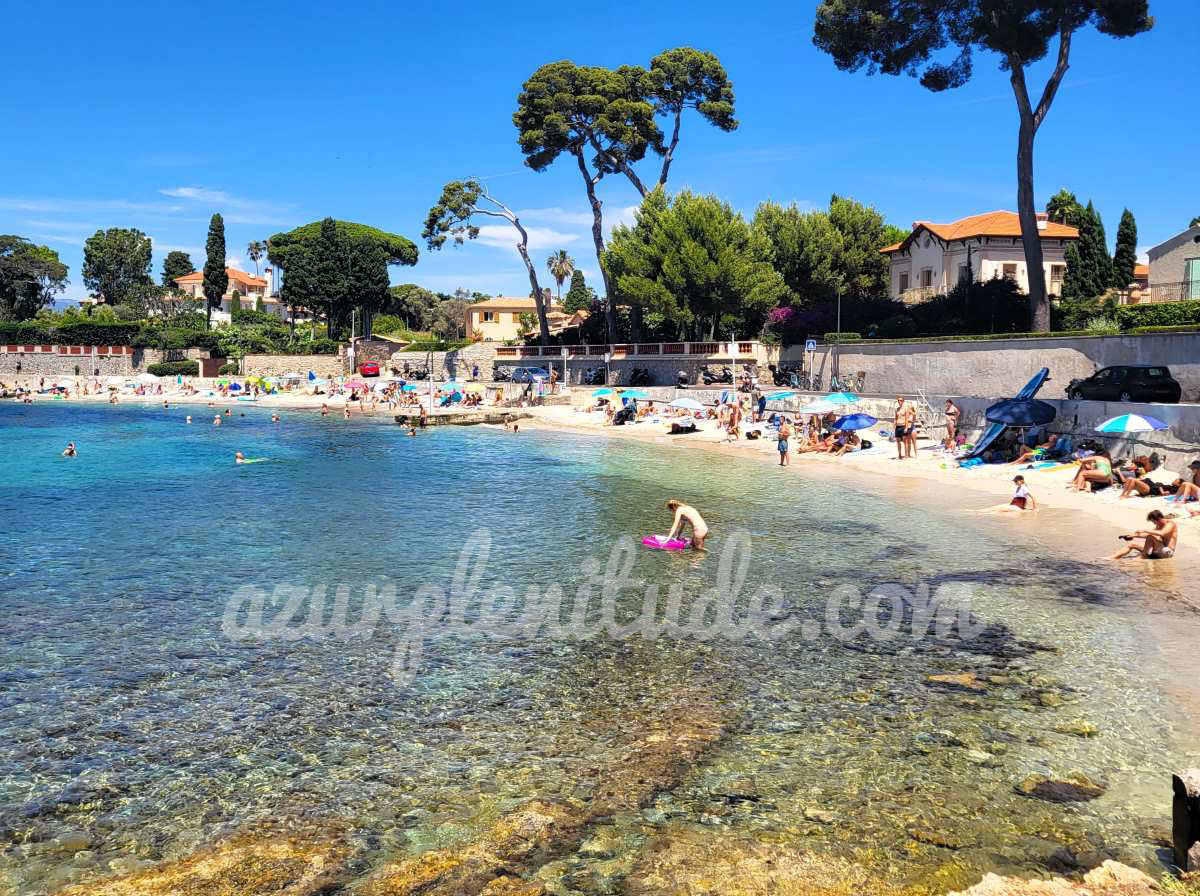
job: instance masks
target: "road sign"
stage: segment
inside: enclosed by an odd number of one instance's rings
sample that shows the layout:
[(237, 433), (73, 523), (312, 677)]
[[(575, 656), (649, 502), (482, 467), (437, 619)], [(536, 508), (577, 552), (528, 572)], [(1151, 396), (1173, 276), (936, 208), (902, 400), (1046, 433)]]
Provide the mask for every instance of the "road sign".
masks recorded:
[(807, 339), (805, 346), (805, 352), (812, 352), (816, 351), (817, 345), (815, 339)]

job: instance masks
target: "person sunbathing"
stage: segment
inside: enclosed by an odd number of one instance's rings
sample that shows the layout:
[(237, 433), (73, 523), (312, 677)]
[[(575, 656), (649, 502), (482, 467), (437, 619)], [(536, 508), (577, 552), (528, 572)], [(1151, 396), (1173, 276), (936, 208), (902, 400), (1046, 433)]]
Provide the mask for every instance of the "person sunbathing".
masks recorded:
[(1142, 497), (1159, 497), (1166, 494), (1162, 484), (1148, 478), (1145, 468), (1138, 466), (1134, 473), (1123, 478), (1123, 483), (1121, 499), (1128, 498), (1135, 495)]
[(1111, 457), (1106, 450), (1102, 450), (1095, 455), (1084, 459), (1080, 463), (1080, 467), (1068, 489), (1093, 492), (1100, 488), (1112, 485), (1113, 478)]
[(854, 432), (848, 432), (838, 436), (835, 440), (834, 445), (830, 452), (834, 456), (841, 456), (847, 453), (857, 450), (860, 444), (860, 439)]
[(1009, 463), (1015, 465), (1033, 461), (1045, 456), (1052, 454), (1059, 439), (1058, 434), (1051, 434), (1046, 442), (1031, 447), (1023, 444), (1016, 459)]

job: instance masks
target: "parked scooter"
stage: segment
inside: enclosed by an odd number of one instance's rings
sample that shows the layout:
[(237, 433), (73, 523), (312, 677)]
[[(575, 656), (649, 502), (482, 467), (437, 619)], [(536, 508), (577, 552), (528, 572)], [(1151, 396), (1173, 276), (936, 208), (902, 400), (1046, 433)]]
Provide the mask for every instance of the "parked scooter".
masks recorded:
[(630, 386), (647, 386), (651, 384), (651, 378), (649, 370), (644, 368), (633, 368), (629, 380)]
[(705, 366), (702, 372), (702, 378), (705, 385), (710, 386), (715, 384), (728, 385), (733, 385), (733, 374), (731, 370), (728, 366), (722, 366), (715, 373), (711, 367)]
[(767, 365), (772, 375), (774, 385), (795, 388), (800, 388), (800, 375), (802, 368), (790, 365), (779, 368), (775, 365)]
[(684, 370), (679, 370), (677, 373), (677, 383), (676, 381), (677, 388), (687, 388), (690, 384), (690, 379), (687, 372)]
[(584, 385), (599, 386), (606, 384), (606, 372), (604, 367), (589, 367), (584, 371), (582, 379)]
[(493, 371), (493, 381), (498, 383), (505, 382), (511, 382), (512, 375), (510, 368), (497, 366)]

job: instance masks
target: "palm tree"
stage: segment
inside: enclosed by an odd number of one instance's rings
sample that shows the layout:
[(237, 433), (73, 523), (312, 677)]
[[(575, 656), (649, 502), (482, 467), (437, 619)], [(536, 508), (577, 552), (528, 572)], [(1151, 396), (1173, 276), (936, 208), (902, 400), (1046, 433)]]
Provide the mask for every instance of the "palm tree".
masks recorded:
[(558, 301), (561, 305), (561, 285), (571, 277), (575, 269), (573, 260), (566, 251), (559, 249), (547, 259), (547, 267), (558, 287)]
[(255, 263), (256, 271), (256, 277), (259, 276), (259, 261), (266, 253), (266, 246), (261, 242), (256, 240), (250, 242), (247, 247), (247, 253), (249, 258)]

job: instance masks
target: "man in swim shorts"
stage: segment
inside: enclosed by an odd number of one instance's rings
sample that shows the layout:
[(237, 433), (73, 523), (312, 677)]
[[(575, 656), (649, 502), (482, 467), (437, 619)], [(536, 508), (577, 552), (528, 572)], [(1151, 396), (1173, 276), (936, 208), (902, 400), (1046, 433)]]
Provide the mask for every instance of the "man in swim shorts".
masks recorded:
[(667, 508), (675, 513), (674, 524), (667, 536), (668, 540), (681, 536), (685, 525), (690, 525), (692, 529), (691, 546), (698, 550), (703, 550), (703, 543), (709, 531), (707, 524), (696, 509), (677, 500), (672, 499), (666, 502)]
[[(1141, 559), (1167, 559), (1174, 556), (1178, 540), (1178, 526), (1174, 521), (1166, 518), (1162, 511), (1155, 509), (1148, 514), (1147, 518), (1155, 527), (1153, 531), (1141, 530), (1119, 537), (1129, 543), (1127, 547), (1113, 555), (1111, 559), (1118, 560), (1137, 553)], [(1141, 545), (1133, 543), (1136, 538), (1144, 539)]]
[(912, 456), (912, 450), (914, 443), (912, 433), (914, 418), (913, 410), (906, 403), (904, 397), (897, 397), (897, 406), (894, 417), (894, 437), (897, 445), (898, 459), (904, 459)]
[(790, 465), (789, 444), (791, 433), (790, 425), (786, 417), (781, 419), (778, 431), (777, 447), (780, 457), (780, 466)]

